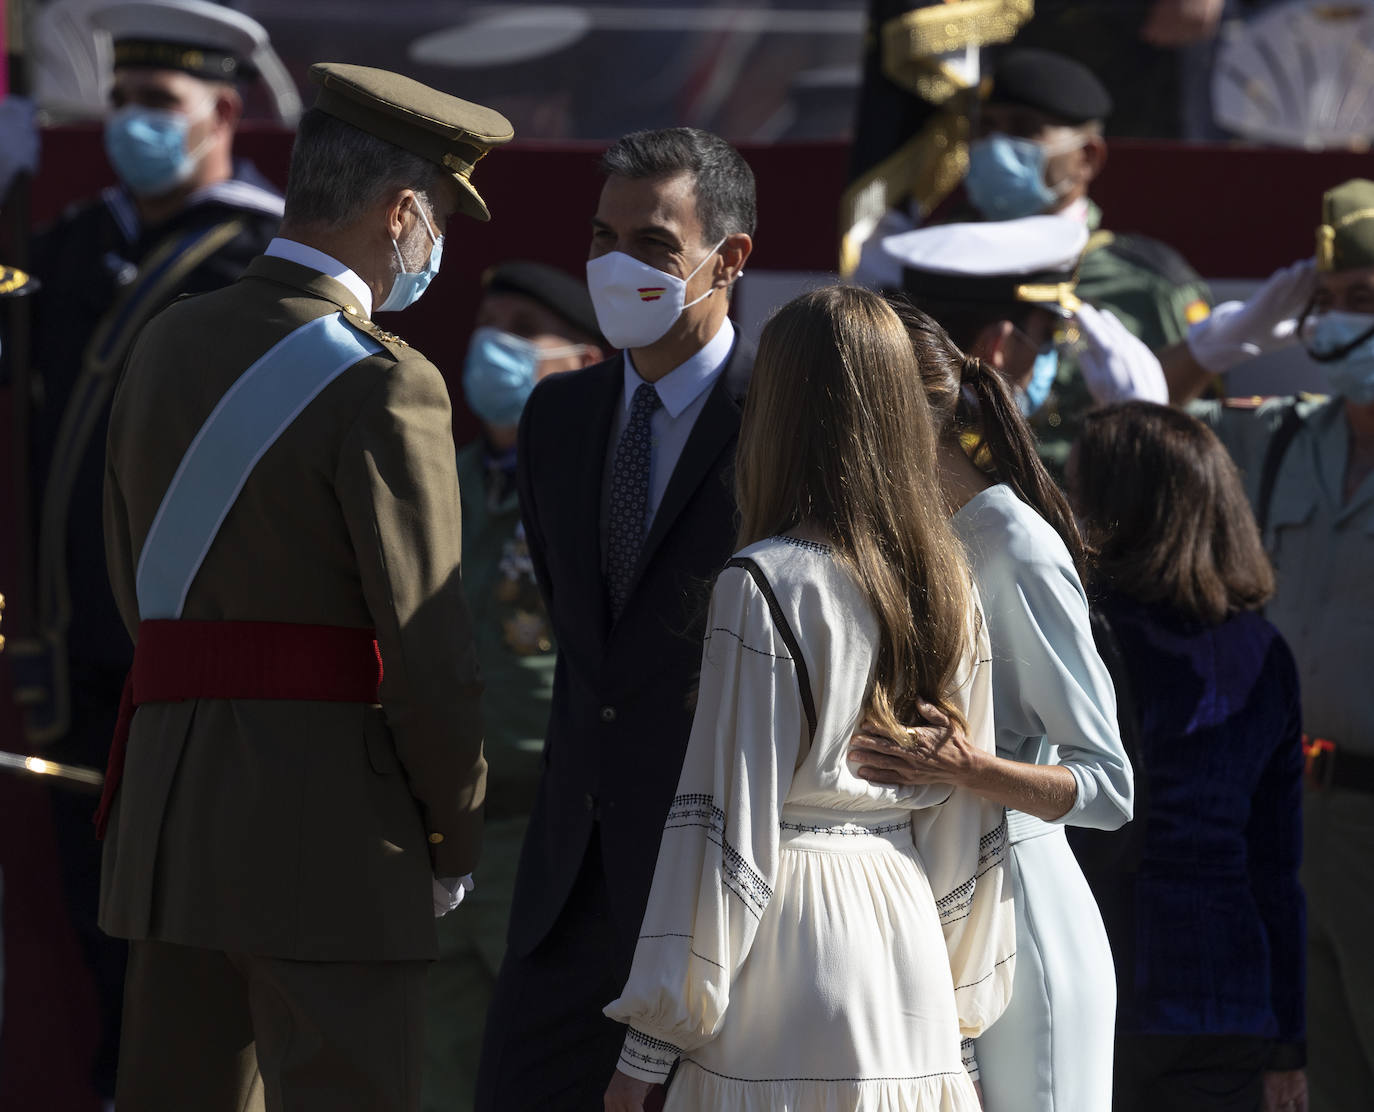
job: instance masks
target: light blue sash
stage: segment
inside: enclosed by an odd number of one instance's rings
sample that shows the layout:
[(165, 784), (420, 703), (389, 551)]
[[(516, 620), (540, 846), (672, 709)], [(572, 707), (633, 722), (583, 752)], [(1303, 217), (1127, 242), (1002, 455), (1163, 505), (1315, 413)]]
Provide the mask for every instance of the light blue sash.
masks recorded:
[(256, 463), (290, 424), (329, 383), (361, 359), (381, 351), (381, 345), (355, 329), (338, 313), (315, 319), (279, 341), (241, 375), (220, 400), (190, 444), (162, 500), (141, 551), (135, 580), (140, 619), (180, 619), (186, 595), (219, 529)]

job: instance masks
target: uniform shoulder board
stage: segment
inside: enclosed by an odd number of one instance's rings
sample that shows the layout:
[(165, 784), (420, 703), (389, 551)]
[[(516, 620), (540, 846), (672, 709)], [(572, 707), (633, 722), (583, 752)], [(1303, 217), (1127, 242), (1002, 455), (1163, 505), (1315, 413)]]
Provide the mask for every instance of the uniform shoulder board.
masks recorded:
[(1268, 399), (1264, 396), (1255, 395), (1247, 397), (1226, 397), (1222, 403), (1224, 408), (1238, 410), (1256, 410)]
[(409, 343), (393, 333), (384, 330), (371, 319), (362, 317), (352, 305), (344, 306), (344, 311), (349, 321), (357, 328), (376, 339), (390, 345), (402, 348), (409, 348)]
[(1145, 236), (1132, 234), (1116, 234), (1103, 248), (1135, 266), (1154, 272), (1171, 284), (1179, 286), (1202, 283), (1202, 278), (1179, 252), (1162, 242)]

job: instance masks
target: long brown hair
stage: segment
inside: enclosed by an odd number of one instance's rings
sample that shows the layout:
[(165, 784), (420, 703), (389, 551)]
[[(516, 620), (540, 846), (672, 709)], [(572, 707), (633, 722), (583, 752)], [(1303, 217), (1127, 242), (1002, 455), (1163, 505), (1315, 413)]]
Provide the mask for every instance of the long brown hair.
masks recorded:
[(1234, 462), (1212, 431), (1193, 417), (1165, 406), (1136, 401), (1108, 406), (1087, 415), (1070, 461), (1070, 490), (1095, 555), (1097, 584), (1147, 603), (1164, 603), (1204, 624), (1216, 625), (1235, 612), (1260, 608), (1273, 594), (1276, 582)]
[[(996, 479), (1012, 488), (1021, 500), (1038, 512), (1061, 537), (1081, 577), (1087, 577), (1086, 549), (1068, 501), (1039, 458), (1033, 434), (1003, 377), (977, 357), (963, 353), (940, 323), (899, 295), (888, 300), (908, 332), (939, 437), (957, 437), (971, 430), (986, 450)], [(961, 404), (967, 390), (968, 402)]]
[(736, 456), (740, 548), (805, 523), (822, 531), (855, 578), (876, 615), (880, 631), (875, 680), (866, 709), (868, 716), (892, 736), (903, 737), (901, 725), (919, 720), (914, 704), (925, 699), (958, 718), (951, 696), (972, 630), (971, 578), (959, 543), (949, 526), (938, 486), (933, 427), (909, 340), (899, 320), (879, 295), (856, 287), (832, 286), (806, 293), (781, 308), (762, 330)]

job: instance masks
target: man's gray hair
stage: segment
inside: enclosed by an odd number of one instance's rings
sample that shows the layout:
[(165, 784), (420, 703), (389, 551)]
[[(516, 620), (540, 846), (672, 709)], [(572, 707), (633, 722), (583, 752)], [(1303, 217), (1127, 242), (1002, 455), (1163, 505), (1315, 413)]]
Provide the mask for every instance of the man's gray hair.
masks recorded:
[(399, 189), (413, 188), (431, 210), (447, 172), (434, 163), (312, 107), (301, 118), (294, 142), (285, 199), (284, 223), (338, 229), (358, 220), (366, 211)]

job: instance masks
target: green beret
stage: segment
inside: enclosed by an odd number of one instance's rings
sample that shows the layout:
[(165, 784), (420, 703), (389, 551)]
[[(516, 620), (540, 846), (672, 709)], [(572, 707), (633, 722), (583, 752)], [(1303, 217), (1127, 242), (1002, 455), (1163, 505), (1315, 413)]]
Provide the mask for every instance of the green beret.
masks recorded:
[(543, 263), (524, 261), (508, 261), (492, 267), (482, 275), (482, 284), (487, 294), (513, 294), (525, 297), (545, 307), (582, 334), (599, 339), (601, 334), (593, 303), (584, 282), (561, 270)]
[(1112, 101), (1104, 85), (1089, 68), (1067, 56), (1036, 48), (1019, 48), (1006, 51), (996, 63), (988, 103), (1026, 105), (1068, 125), (1079, 125), (1108, 118), (1112, 110)]
[(1316, 261), (1318, 269), (1324, 271), (1344, 271), (1374, 266), (1374, 182), (1363, 179), (1354, 179), (1325, 192), (1322, 203), (1322, 224), (1317, 228), (1316, 247)]
[(503, 115), (489, 108), (440, 92), (403, 75), (370, 67), (338, 63), (317, 63), (310, 68), (311, 79), (321, 87), (314, 106), (319, 110), (422, 157), (449, 171), (460, 190), (460, 210), (482, 222), (490, 219), (488, 208), (470, 180), (474, 165), (494, 147), (513, 139), (513, 128)]

